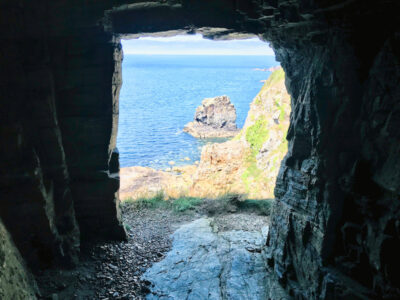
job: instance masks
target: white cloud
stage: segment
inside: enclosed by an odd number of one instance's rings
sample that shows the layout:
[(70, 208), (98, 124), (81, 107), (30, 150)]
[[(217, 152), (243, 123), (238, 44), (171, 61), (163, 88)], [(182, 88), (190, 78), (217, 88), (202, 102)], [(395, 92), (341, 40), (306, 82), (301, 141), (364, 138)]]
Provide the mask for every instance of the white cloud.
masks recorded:
[(141, 37), (137, 40), (153, 41), (160, 42), (160, 43), (165, 42), (191, 42), (200, 41), (204, 40), (201, 34), (196, 34), (192, 35), (186, 34), (188, 35), (179, 35), (168, 37)]

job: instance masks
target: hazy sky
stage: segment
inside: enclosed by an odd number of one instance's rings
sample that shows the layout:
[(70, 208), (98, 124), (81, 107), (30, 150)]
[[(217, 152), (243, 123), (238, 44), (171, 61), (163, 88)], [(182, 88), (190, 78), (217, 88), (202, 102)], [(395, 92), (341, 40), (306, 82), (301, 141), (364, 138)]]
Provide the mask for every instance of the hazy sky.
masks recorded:
[(124, 40), (122, 41), (124, 53), (127, 54), (150, 54), (179, 55), (274, 55), (273, 50), (269, 47), (267, 43), (261, 41), (257, 38), (242, 40), (214, 41), (202, 38), (202, 34), (197, 34), (195, 35), (179, 35), (171, 37), (143, 37), (138, 39)]

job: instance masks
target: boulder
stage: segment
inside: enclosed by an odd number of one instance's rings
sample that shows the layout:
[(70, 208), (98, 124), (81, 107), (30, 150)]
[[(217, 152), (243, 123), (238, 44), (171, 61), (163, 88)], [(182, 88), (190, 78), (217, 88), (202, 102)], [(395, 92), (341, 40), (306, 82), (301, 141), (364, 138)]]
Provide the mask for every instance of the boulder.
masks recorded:
[(236, 125), (236, 110), (234, 106), (230, 101), (229, 96), (219, 96), (217, 97), (204, 99), (201, 104), (196, 110), (193, 122), (186, 124), (183, 131), (188, 133), (197, 138), (229, 137), (233, 137), (238, 133), (238, 129)]

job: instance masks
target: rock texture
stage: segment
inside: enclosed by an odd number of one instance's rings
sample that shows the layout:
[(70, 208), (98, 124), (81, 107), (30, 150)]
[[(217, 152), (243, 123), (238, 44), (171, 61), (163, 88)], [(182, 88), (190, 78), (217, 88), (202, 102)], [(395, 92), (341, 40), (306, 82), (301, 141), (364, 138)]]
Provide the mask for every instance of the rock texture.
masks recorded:
[(109, 0), (89, 1), (3, 0), (0, 5), (0, 96), (0, 142), (0, 216), (24, 259), (34, 268), (75, 263), (80, 241), (86, 242), (94, 238), (123, 238), (124, 233), (119, 221), (118, 202), (118, 156), (115, 150), (118, 113), (118, 95), (121, 84), (121, 37), (131, 34), (202, 32), (211, 39), (256, 34), (270, 42), (285, 72), (288, 91), (292, 97), (292, 110), (288, 135), (288, 153), (281, 167), (275, 191), (276, 198), (267, 246), (267, 265), (271, 273), (270, 280), (276, 280), (296, 299), (338, 299), (342, 298), (398, 299), (400, 294), (398, 253), (400, 249), (399, 222), (400, 171), (399, 138), (399, 51), (400, 45), (398, 15), (400, 4), (397, 0), (376, 1), (354, 0), (268, 0), (260, 1), (228, 0), (169, 0), (163, 1)]
[(197, 138), (231, 137), (237, 134), (238, 130), (236, 124), (236, 110), (234, 106), (230, 101), (229, 97), (225, 96), (220, 96), (213, 98), (207, 98), (203, 100), (201, 105), (196, 110), (193, 122), (186, 124), (183, 131), (188, 133)]
[(26, 272), (25, 264), (1, 221), (0, 222), (0, 299), (13, 299), (17, 300), (36, 299), (35, 291), (32, 286), (33, 280), (30, 274)]
[(268, 275), (265, 269), (261, 251), (262, 246), (265, 242), (264, 238), (268, 227), (263, 227), (263, 232), (238, 230), (219, 232), (217, 228), (213, 228), (213, 220), (208, 218), (201, 218), (181, 227), (172, 235), (173, 241), (172, 249), (163, 260), (155, 264), (144, 274), (142, 278), (151, 282), (150, 293), (147, 299), (242, 299), (266, 299), (267, 279)]
[(150, 198), (162, 192), (165, 198), (178, 198), (185, 195), (188, 195), (190, 187), (193, 181), (192, 177), (197, 167), (194, 165), (187, 165), (189, 166), (175, 167), (169, 172), (154, 169), (147, 167), (139, 167), (141, 166), (122, 168), (120, 173), (121, 179), (120, 196), (121, 200), (125, 200), (130, 199), (135, 200), (141, 198)]
[(289, 125), (290, 107), (290, 97), (285, 88), (284, 71), (278, 67), (270, 76), (252, 102), (243, 128), (233, 140), (223, 143), (210, 144), (203, 147), (199, 166), (193, 177), (193, 185), (190, 191), (192, 195), (207, 197), (231, 192), (232, 193), (246, 194), (250, 198), (257, 199), (274, 197), (273, 193), (280, 164), (287, 151), (286, 133)]

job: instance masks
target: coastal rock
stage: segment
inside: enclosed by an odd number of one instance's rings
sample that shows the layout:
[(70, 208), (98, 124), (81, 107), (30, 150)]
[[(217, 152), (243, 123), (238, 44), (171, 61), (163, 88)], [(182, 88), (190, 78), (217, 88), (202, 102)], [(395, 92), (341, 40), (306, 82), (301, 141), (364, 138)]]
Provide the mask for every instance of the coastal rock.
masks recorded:
[(198, 167), (193, 177), (193, 184), (190, 190), (191, 195), (199, 197), (215, 197), (229, 193), (244, 193), (245, 188), (239, 175), (243, 172), (244, 166), (243, 162), (247, 152), (245, 144), (239, 140), (232, 140), (224, 143), (215, 143), (204, 146), (201, 155), (201, 159)]
[(287, 151), (286, 134), (289, 126), (290, 106), (290, 97), (286, 90), (283, 69), (275, 66), (272, 73), (252, 102), (243, 128), (233, 140), (222, 143), (209, 144), (203, 147), (200, 164), (193, 178), (193, 185), (190, 191), (191, 195), (203, 197), (217, 196), (226, 193), (232, 193), (247, 194), (249, 198), (274, 198), (273, 192), (281, 161)]
[(192, 177), (196, 169), (196, 166), (188, 165), (190, 166), (185, 166), (169, 168), (170, 171), (165, 171), (157, 170), (147, 167), (142, 167), (138, 166), (132, 167), (122, 168), (120, 172), (121, 179), (120, 194), (121, 201), (129, 199), (135, 200), (144, 197), (151, 197), (156, 195), (161, 192), (163, 192), (165, 198), (176, 198), (181, 196), (187, 194), (192, 183)]
[(232, 137), (236, 135), (238, 131), (236, 124), (236, 110), (234, 106), (230, 101), (229, 97), (225, 96), (221, 96), (213, 98), (207, 98), (203, 100), (201, 105), (196, 110), (193, 122), (186, 124), (183, 131), (188, 133), (197, 138), (229, 137)]
[(139, 167), (121, 168), (121, 181), (120, 196), (123, 200), (128, 198), (137, 199), (143, 197), (150, 197), (162, 191), (166, 198), (176, 198), (182, 196), (215, 198), (228, 193), (245, 194), (250, 198), (255, 199), (273, 198), (273, 191), (280, 164), (287, 151), (286, 133), (289, 125), (290, 105), (290, 98), (285, 87), (283, 70), (279, 67), (275, 69), (251, 104), (244, 128), (240, 131), (234, 139), (223, 143), (211, 143), (204, 146), (202, 150), (200, 163), (183, 167), (175, 166), (165, 171), (160, 171), (149, 168)]

